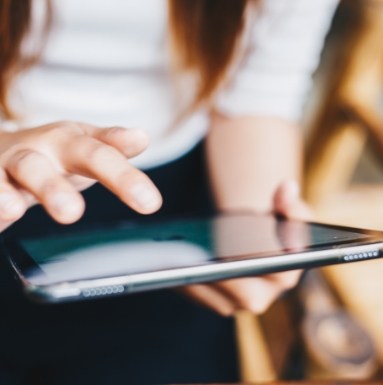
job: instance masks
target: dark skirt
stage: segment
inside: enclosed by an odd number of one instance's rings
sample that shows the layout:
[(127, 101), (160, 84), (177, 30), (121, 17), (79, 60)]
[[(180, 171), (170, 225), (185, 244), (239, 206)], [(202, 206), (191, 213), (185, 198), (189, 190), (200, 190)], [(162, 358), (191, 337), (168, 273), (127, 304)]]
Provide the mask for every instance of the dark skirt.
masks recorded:
[[(220, 316), (172, 290), (164, 290), (115, 298), (65, 304), (45, 305), (34, 304), (24, 297), (8, 263), (1, 256), (0, 269), (0, 384), (77, 384), (81, 385), (198, 383), (207, 382), (233, 382), (238, 380), (237, 358), (233, 326), (233, 319)], [(177, 215), (199, 215), (215, 212), (208, 186), (202, 144), (180, 159), (147, 172), (163, 194), (164, 206), (154, 217), (159, 218)], [(81, 223), (91, 223), (137, 219), (139, 217), (99, 184), (84, 192), (87, 204), (87, 209)], [(28, 212), (26, 216), (5, 233), (23, 235), (57, 226), (38, 206)]]

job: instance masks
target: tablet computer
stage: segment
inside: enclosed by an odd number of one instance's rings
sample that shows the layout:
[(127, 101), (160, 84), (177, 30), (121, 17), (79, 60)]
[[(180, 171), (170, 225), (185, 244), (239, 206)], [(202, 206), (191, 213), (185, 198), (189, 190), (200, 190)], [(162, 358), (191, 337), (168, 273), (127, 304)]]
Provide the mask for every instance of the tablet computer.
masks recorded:
[(86, 228), (63, 226), (63, 231), (32, 237), (2, 239), (2, 247), (11, 262), (27, 293), (36, 300), (51, 302), (96, 298), (219, 280), (247, 276), (254, 276), (294, 269), (303, 269), (332, 264), (345, 263), (377, 258), (383, 255), (383, 233), (358, 229), (288, 220), (269, 215), (260, 215), (241, 213), (204, 218), (174, 219), (160, 222), (126, 223), (111, 224)]

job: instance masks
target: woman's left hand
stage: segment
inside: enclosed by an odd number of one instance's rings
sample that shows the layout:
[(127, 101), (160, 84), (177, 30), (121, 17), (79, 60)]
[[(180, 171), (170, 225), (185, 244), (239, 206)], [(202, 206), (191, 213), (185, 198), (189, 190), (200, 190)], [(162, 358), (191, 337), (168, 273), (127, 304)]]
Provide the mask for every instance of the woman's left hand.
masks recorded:
[[(302, 271), (287, 271), (289, 272), (277, 273), (258, 277), (254, 277), (233, 279), (217, 282), (210, 284), (201, 284), (186, 286), (181, 290), (185, 293), (224, 316), (229, 316), (234, 314), (236, 310), (245, 309), (258, 314), (266, 311), (271, 304), (286, 290), (294, 287), (297, 283)], [(310, 220), (312, 216), (311, 212), (307, 204), (301, 199), (298, 184), (292, 181), (288, 181), (280, 185), (275, 194), (274, 199), (274, 212), (288, 218), (306, 220)]]

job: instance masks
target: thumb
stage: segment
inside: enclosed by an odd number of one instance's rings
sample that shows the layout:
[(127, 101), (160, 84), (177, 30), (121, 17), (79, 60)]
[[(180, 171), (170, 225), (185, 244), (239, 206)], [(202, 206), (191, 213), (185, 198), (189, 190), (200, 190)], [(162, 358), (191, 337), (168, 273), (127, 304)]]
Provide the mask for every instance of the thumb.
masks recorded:
[(311, 220), (313, 216), (312, 212), (309, 207), (302, 199), (300, 195), (300, 188), (298, 183), (294, 180), (287, 180), (289, 181), (282, 182), (275, 192), (274, 199), (274, 212), (283, 216), (290, 219)]

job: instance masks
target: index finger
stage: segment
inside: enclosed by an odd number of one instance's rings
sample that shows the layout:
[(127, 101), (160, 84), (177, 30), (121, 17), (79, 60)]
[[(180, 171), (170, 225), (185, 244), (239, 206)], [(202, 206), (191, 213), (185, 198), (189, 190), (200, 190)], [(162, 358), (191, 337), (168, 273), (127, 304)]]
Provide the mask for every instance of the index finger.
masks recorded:
[(70, 148), (62, 155), (62, 162), (68, 172), (92, 178), (97, 180), (115, 194), (125, 203), (138, 212), (144, 214), (149, 214), (158, 210), (162, 203), (161, 194), (150, 179), (141, 171), (132, 166), (127, 160), (124, 155), (114, 148), (91, 137), (85, 135), (76, 138), (71, 144)]

